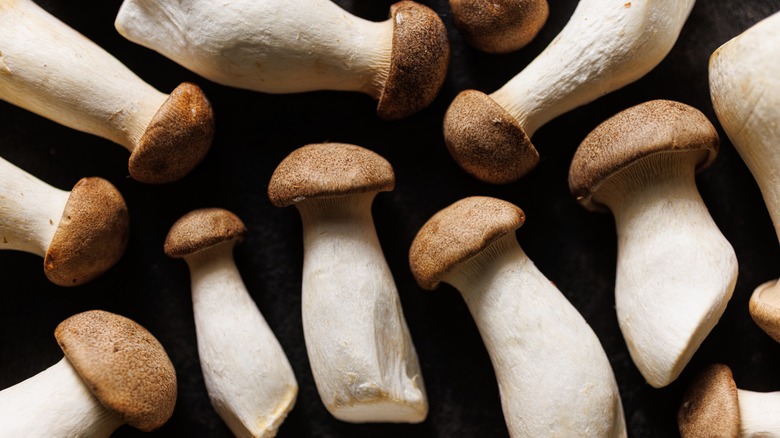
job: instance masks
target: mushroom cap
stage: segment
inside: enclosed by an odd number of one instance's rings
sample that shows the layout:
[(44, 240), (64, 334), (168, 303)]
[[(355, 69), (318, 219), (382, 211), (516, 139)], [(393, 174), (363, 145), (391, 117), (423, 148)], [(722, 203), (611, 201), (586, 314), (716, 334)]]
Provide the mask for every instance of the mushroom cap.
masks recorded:
[(455, 98), (446, 112), (444, 119), (444, 138), (450, 154), (465, 171), (482, 181), (495, 184), (503, 184), (513, 182), (526, 174), (539, 163), (539, 155), (520, 123), (502, 107), (486, 94), (475, 90), (464, 90)]
[(390, 12), (394, 27), (392, 42), (390, 69), (378, 102), (377, 112), (380, 117), (387, 120), (394, 120), (406, 117), (428, 106), (436, 97), (445, 79), (449, 63), (450, 51), (446, 28), (437, 14), (429, 7), (410, 1), (401, 1), (391, 5)]
[(268, 195), (274, 205), (280, 207), (288, 206), (308, 198), (327, 197), (335, 197), (368, 192), (390, 191), (394, 188), (395, 180), (393, 169), (389, 162), (379, 155), (367, 149), (355, 145), (339, 143), (323, 143), (306, 145), (294, 151), (279, 164), (272, 175), (268, 188)]
[(706, 156), (696, 165), (696, 170), (700, 171), (709, 166), (718, 154), (719, 138), (716, 130), (704, 114), (695, 108), (678, 102), (666, 100), (653, 100), (629, 108), (604, 121), (591, 132), (580, 144), (572, 160), (569, 175), (569, 185), (572, 193), (582, 205), (591, 210), (604, 209), (599, 205), (594, 203), (591, 198), (609, 178), (621, 171), (649, 157), (663, 154), (707, 151)]
[(749, 311), (753, 319), (760, 328), (776, 341), (780, 343), (780, 285), (777, 280), (773, 280), (763, 284), (754, 290), (749, 301)]
[(98, 400), (109, 410), (119, 415), (124, 422), (143, 431), (151, 431), (160, 427), (171, 417), (176, 403), (177, 393), (177, 383), (176, 372), (164, 348), (152, 334), (135, 322), (122, 316), (101, 310), (93, 310), (74, 315), (59, 324), (55, 330), (55, 337), (69, 362)]
[(731, 371), (728, 366), (720, 364), (713, 364), (703, 370), (697, 377), (689, 388), (684, 397), (683, 402), (678, 412), (678, 427), (683, 438), (694, 437), (708, 438), (712, 437), (735, 438), (739, 436), (740, 430), (740, 415), (737, 389)]
[(138, 145), (133, 150), (129, 160), (129, 173), (135, 179), (143, 183), (159, 184), (171, 182), (181, 179), (196, 167), (206, 155), (212, 143), (215, 127), (213, 111), (211, 105), (200, 88), (193, 84), (185, 82), (179, 85), (170, 95), (157, 112), (143, 134)]
[(169, 231), (164, 244), (164, 251), (167, 256), (174, 258), (181, 258), (210, 248), (216, 245), (226, 242), (243, 240), (247, 230), (243, 222), (234, 214), (227, 210), (218, 208), (197, 209), (188, 213), (175, 222)]
[(411, 270), (418, 283), (423, 289), (430, 290), (437, 288), (442, 278), (459, 264), (473, 257), (495, 241), (519, 228), (525, 221), (524, 212), (512, 203), (491, 197), (468, 197), (454, 203), (435, 214), (420, 229), (412, 243), (409, 254)]
[(90, 177), (81, 179), (72, 189), (57, 228), (44, 258), (44, 272), (49, 280), (60, 286), (77, 286), (92, 280), (113, 266), (122, 256), (127, 246), (129, 238), (129, 217), (127, 207), (121, 193), (109, 182), (99, 177)]
[(529, 43), (541, 29), (549, 16), (549, 8), (547, 0), (492, 0), (488, 2), (481, 0), (450, 0), (454, 22), (470, 44), (480, 50), (490, 53), (507, 53), (520, 49)]

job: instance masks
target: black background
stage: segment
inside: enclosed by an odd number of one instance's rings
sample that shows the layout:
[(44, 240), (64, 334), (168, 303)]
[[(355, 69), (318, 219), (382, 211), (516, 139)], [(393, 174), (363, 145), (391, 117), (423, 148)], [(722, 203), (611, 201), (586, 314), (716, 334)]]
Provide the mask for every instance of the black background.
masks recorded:
[[(544, 274), (554, 282), (593, 327), (609, 357), (620, 388), (629, 435), (639, 437), (676, 436), (676, 413), (684, 390), (697, 371), (713, 361), (731, 365), (738, 387), (760, 391), (780, 390), (780, 347), (753, 323), (748, 312), (748, 298), (756, 286), (779, 275), (780, 247), (757, 186), (718, 124), (710, 102), (707, 78), (708, 57), (717, 47), (780, 8), (780, 1), (699, 0), (672, 51), (659, 66), (639, 81), (548, 123), (533, 136), (542, 159), (535, 171), (516, 183), (498, 187), (478, 182), (460, 170), (445, 150), (441, 126), (445, 109), (460, 90), (473, 88), (488, 92), (496, 90), (541, 52), (567, 22), (577, 1), (550, 1), (550, 18), (536, 39), (521, 51), (505, 55), (487, 55), (468, 47), (454, 26), (446, 0), (421, 1), (438, 12), (448, 28), (452, 51), (450, 70), (440, 95), (428, 109), (401, 121), (384, 122), (375, 115), (375, 102), (363, 94), (325, 91), (293, 95), (271, 95), (223, 87), (199, 77), (154, 52), (124, 40), (112, 26), (121, 1), (39, 1), (44, 8), (106, 49), (153, 86), (167, 93), (184, 80), (199, 84), (212, 102), (217, 119), (217, 136), (208, 157), (191, 175), (176, 183), (160, 186), (144, 185), (127, 177), (127, 150), (106, 140), (69, 129), (0, 101), (0, 156), (58, 188), (69, 190), (82, 176), (102, 176), (116, 185), (126, 198), (131, 218), (131, 240), (123, 259), (103, 276), (79, 288), (60, 288), (46, 281), (40, 257), (15, 251), (0, 251), (0, 388), (8, 387), (56, 363), (62, 355), (51, 333), (60, 321), (83, 310), (104, 309), (130, 317), (148, 328), (166, 348), (178, 372), (179, 396), (174, 416), (152, 436), (225, 437), (232, 436), (209, 405), (198, 362), (187, 267), (183, 261), (166, 258), (161, 248), (169, 227), (184, 213), (200, 207), (222, 207), (233, 211), (248, 225), (248, 239), (236, 249), (236, 261), (249, 291), (279, 339), (293, 365), (300, 387), (297, 404), (279, 431), (279, 437), (354, 437), (361, 436), (456, 437), (507, 436), (492, 367), (466, 306), (455, 289), (445, 285), (433, 293), (418, 288), (408, 267), (407, 251), (418, 229), (434, 212), (468, 195), (489, 195), (511, 201), (526, 211), (527, 222), (518, 232), (519, 243)], [(632, 363), (617, 325), (613, 296), (617, 240), (611, 215), (586, 212), (572, 199), (567, 186), (568, 165), (578, 144), (597, 124), (622, 109), (655, 98), (673, 99), (698, 107), (711, 119), (721, 134), (721, 152), (714, 164), (697, 178), (699, 189), (714, 219), (736, 250), (741, 273), (732, 299), (720, 321), (677, 381), (662, 390), (648, 386)], [(305, 351), (300, 312), (302, 245), (300, 220), (295, 208), (273, 208), (265, 193), (273, 169), (289, 153), (302, 145), (325, 141), (354, 143), (372, 149), (389, 160), (397, 173), (396, 190), (378, 195), (373, 207), (377, 231), (395, 279), (423, 371), (431, 408), (427, 421), (419, 425), (353, 425), (334, 420), (324, 409), (315, 390)], [(386, 19), (391, 0), (343, 0), (336, 2), (354, 14), (376, 21)], [(143, 436), (125, 425), (115, 433), (116, 437)]]

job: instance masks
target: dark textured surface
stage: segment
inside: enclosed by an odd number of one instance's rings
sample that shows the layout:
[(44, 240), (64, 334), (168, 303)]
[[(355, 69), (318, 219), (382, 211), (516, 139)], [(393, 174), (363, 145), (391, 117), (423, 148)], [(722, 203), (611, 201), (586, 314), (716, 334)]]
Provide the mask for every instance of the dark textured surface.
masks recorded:
[[(767, 15), (780, 10), (780, 1), (699, 0), (670, 55), (653, 71), (635, 83), (546, 124), (533, 138), (541, 156), (540, 164), (523, 179), (502, 187), (481, 183), (460, 170), (447, 152), (442, 135), (442, 116), (456, 94), (467, 87), (491, 93), (517, 73), (556, 36), (574, 10), (576, 0), (550, 2), (550, 18), (536, 39), (521, 51), (506, 55), (487, 55), (470, 48), (453, 26), (447, 0), (423, 1), (443, 17), (452, 45), (450, 70), (440, 94), (430, 107), (407, 119), (389, 122), (377, 118), (373, 99), (358, 93), (321, 92), (293, 95), (269, 95), (227, 88), (204, 80), (151, 51), (124, 40), (112, 26), (121, 1), (40, 1), (43, 7), (108, 50), (155, 87), (166, 92), (186, 80), (201, 86), (211, 102), (217, 119), (214, 146), (199, 167), (185, 179), (168, 185), (144, 185), (127, 176), (127, 150), (100, 138), (74, 131), (0, 101), (0, 156), (59, 188), (68, 189), (84, 176), (102, 176), (117, 186), (128, 203), (131, 227), (129, 246), (123, 259), (103, 276), (77, 289), (53, 286), (41, 271), (41, 258), (20, 252), (0, 251), (0, 387), (7, 387), (54, 364), (62, 355), (52, 334), (57, 323), (78, 312), (98, 308), (128, 316), (149, 329), (166, 348), (178, 372), (179, 398), (171, 421), (149, 436), (125, 426), (114, 437), (158, 436), (227, 437), (232, 435), (209, 405), (197, 358), (187, 266), (163, 254), (163, 243), (171, 224), (195, 208), (220, 207), (234, 211), (248, 227), (246, 242), (235, 249), (236, 261), (248, 288), (287, 353), (301, 388), (297, 404), (280, 430), (279, 437), (496, 437), (507, 436), (491, 364), (462, 298), (446, 284), (433, 293), (417, 287), (408, 265), (408, 249), (417, 231), (436, 211), (466, 196), (485, 195), (508, 200), (523, 209), (528, 220), (517, 233), (520, 244), (543, 273), (554, 282), (592, 326), (610, 358), (620, 388), (630, 437), (669, 437), (677, 435), (676, 415), (685, 389), (698, 372), (714, 361), (730, 366), (741, 388), (759, 391), (780, 390), (780, 346), (756, 326), (748, 312), (748, 299), (756, 286), (780, 275), (780, 246), (755, 182), (718, 124), (708, 96), (707, 59), (718, 46)], [(590, 213), (578, 205), (569, 192), (567, 178), (570, 161), (579, 142), (603, 120), (632, 105), (658, 98), (677, 100), (698, 108), (714, 123), (721, 137), (721, 150), (713, 165), (698, 176), (698, 185), (715, 221), (735, 248), (741, 269), (734, 295), (721, 320), (677, 381), (665, 389), (652, 389), (633, 366), (616, 323), (613, 294), (617, 240), (611, 215)], [(420, 358), (430, 403), (429, 419), (418, 425), (351, 425), (330, 418), (317, 396), (306, 356), (300, 318), (300, 297), (302, 254), (301, 227), (297, 211), (273, 207), (266, 194), (269, 178), (280, 161), (297, 147), (326, 140), (357, 144), (379, 153), (393, 165), (397, 180), (395, 190), (377, 195), (374, 210), (378, 235), (397, 283), (405, 315)], [(342, 0), (338, 3), (362, 18), (384, 20), (393, 1)]]

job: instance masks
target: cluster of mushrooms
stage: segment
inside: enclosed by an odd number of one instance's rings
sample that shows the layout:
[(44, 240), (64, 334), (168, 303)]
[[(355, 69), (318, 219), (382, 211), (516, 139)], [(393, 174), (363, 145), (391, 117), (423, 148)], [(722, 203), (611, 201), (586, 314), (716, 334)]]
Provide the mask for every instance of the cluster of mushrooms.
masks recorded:
[[(736, 252), (717, 226), (697, 189), (695, 175), (716, 161), (720, 143), (717, 129), (701, 110), (674, 100), (653, 99), (625, 109), (594, 127), (574, 152), (567, 180), (571, 194), (586, 210), (612, 212), (618, 234), (613, 310), (631, 360), (648, 385), (662, 389), (677, 380), (726, 310), (739, 274)], [(303, 227), (300, 312), (307, 362), (322, 404), (333, 417), (347, 423), (422, 423), (430, 412), (422, 365), (405, 317), (394, 273), (386, 260), (371, 210), (376, 196), (396, 187), (396, 165), (367, 147), (325, 140), (289, 150), (264, 183), (268, 202), (278, 207), (296, 206)], [(410, 272), (421, 289), (431, 290), (446, 282), (461, 293), (493, 365), (507, 431), (514, 437), (572, 436), (623, 437), (630, 432), (610, 359), (590, 323), (522, 249), (515, 231), (526, 222), (525, 212), (512, 202), (480, 193), (444, 204), (416, 231), (407, 253)], [(443, 18), (427, 5), (405, 0), (390, 5), (387, 21), (375, 22), (355, 16), (329, 0), (240, 0), (227, 2), (123, 0), (114, 27), (126, 39), (153, 50), (200, 77), (223, 86), (279, 95), (322, 90), (363, 92), (377, 101), (376, 116), (391, 125), (431, 110), (445, 82), (453, 48)], [(167, 94), (144, 81), (118, 59), (30, 0), (0, 0), (0, 99), (68, 127), (115, 142), (130, 151), (127, 172), (135, 184), (179, 184), (204, 164), (219, 132), (219, 113), (200, 86), (186, 80)], [(622, 1), (580, 0), (565, 26), (543, 51), (496, 91), (461, 90), (441, 115), (443, 143), (464, 177), (479, 180), (481, 192), (515, 182), (544, 164), (533, 135), (548, 122), (636, 81), (651, 72), (673, 48), (694, 6), (694, 0)], [(160, 248), (169, 258), (182, 258), (189, 269), (197, 358), (211, 406), (235, 436), (274, 437), (297, 403), (299, 387), (295, 369), (243, 279), (233, 252), (252, 232), (237, 214), (218, 205), (190, 210), (171, 225)], [(173, 414), (182, 383), (162, 343), (136, 321), (102, 309), (69, 316), (54, 330), (65, 357), (46, 370), (0, 392), (0, 436), (109, 436), (124, 423), (146, 432), (162, 427)], [(117, 185), (101, 177), (84, 177), (69, 190), (58, 189), (0, 156), (0, 247), (41, 255), (46, 278), (60, 287), (84, 286), (119, 266), (133, 238), (130, 207)], [(755, 24), (711, 54), (708, 86), (717, 120), (756, 179), (780, 239), (780, 119), (780, 16), (780, 12)], [(678, 427), (683, 437), (780, 436), (780, 394), (738, 390), (728, 366), (716, 363), (702, 371), (679, 402)], [(448, 1), (458, 34), (476, 48), (496, 55), (515, 51), (534, 41), (551, 12), (546, 0)], [(780, 292), (774, 280), (756, 287), (747, 309), (757, 325), (780, 343)]]

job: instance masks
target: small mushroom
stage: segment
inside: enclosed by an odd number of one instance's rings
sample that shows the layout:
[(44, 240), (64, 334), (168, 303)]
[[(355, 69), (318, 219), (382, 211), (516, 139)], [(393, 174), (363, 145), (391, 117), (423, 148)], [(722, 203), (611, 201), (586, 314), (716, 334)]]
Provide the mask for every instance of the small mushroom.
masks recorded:
[(738, 389), (735, 384), (731, 370), (727, 365), (713, 364), (704, 369), (693, 382), (686, 393), (682, 404), (678, 412), (678, 426), (682, 438), (700, 438), (776, 437), (780, 436), (780, 391), (764, 393)]
[(307, 145), (294, 151), (279, 164), (270, 181), (268, 191), (271, 202), (278, 207), (296, 205), (302, 219), (304, 252), (302, 288), (302, 317), (305, 341), (315, 383), (325, 407), (337, 419), (350, 422), (422, 422), (427, 415), (428, 404), (417, 355), (404, 318), (395, 283), (377, 238), (371, 211), (372, 202), (378, 192), (393, 190), (395, 179), (391, 165), (379, 155), (358, 146), (336, 143)]
[(200, 363), (211, 404), (237, 437), (273, 437), (296, 401), (298, 386), (290, 364), (281, 346), (250, 296), (234, 263), (233, 248), (245, 235), (246, 229), (242, 221), (228, 210), (213, 208), (192, 211), (178, 220), (171, 228), (164, 245), (165, 253), (170, 257), (184, 259), (190, 268), (193, 307)]
[(409, 254), (411, 270), (422, 289), (434, 290), (442, 280), (460, 291), (476, 323), (494, 366), (504, 413), (510, 435), (520, 437), (564, 436), (625, 437), (626, 433), (621, 401), (615, 377), (606, 354), (590, 326), (557, 288), (535, 266), (518, 244), (514, 231), (526, 221), (523, 211), (509, 202), (487, 197), (469, 197), (455, 203), (437, 213), (423, 225), (412, 243)]
[[(711, 97), (716, 114), (727, 135), (750, 170), (762, 193), (779, 239), (780, 235), (780, 175), (777, 170), (780, 166), (780, 124), (780, 66), (775, 57), (780, 51), (780, 13), (775, 13), (726, 43), (715, 51), (710, 60), (709, 71)], [(780, 343), (780, 289), (776, 279), (756, 287), (750, 301), (750, 313), (758, 325)]]
[(0, 421), (3, 437), (107, 437), (125, 423), (144, 432), (153, 431), (163, 425), (172, 415), (177, 399), (177, 380), (175, 370), (163, 347), (152, 334), (135, 322), (122, 316), (101, 310), (92, 310), (72, 316), (59, 324), (54, 334), (65, 357), (49, 368), (13, 386), (0, 391)]
[(539, 32), (548, 18), (549, 12), (549, 6), (547, 0), (449, 0), (455, 25), (462, 32), (469, 43), (478, 49), (490, 53), (507, 53), (520, 49), (529, 43)]
[(696, 187), (695, 173), (709, 166), (717, 154), (719, 141), (716, 130), (701, 112), (687, 105), (667, 100), (654, 100), (624, 110), (601, 124), (586, 137), (575, 153), (569, 173), (569, 186), (576, 199), (588, 210), (611, 210), (614, 215), (618, 238), (618, 253), (615, 295), (618, 321), (633, 361), (650, 385), (661, 388), (675, 380), (722, 315), (735, 287), (738, 272), (736, 254), (711, 217)]
[(18, 250), (36, 254), (44, 258), (44, 271), (49, 280), (60, 286), (77, 286), (92, 280), (113, 266), (122, 256), (128, 243), (129, 231), (129, 218), (126, 204), (122, 196), (112, 184), (101, 178), (95, 177), (83, 178), (68, 192), (51, 186), (0, 157), (0, 249)]
[(540, 156), (530, 140), (537, 130), (552, 119), (622, 87), (642, 77), (662, 61), (674, 44), (695, 0), (672, 0), (628, 2), (609, 0), (581, 0), (566, 26), (542, 53), (505, 85), (490, 95), (474, 90), (465, 90), (456, 97), (445, 114), (444, 135), (448, 151), (464, 170), (480, 180), (496, 184), (509, 183), (522, 177), (537, 165)]
[(383, 119), (400, 119), (427, 107), (436, 96), (444, 81), (449, 60), (449, 46), (445, 27), (435, 12), (426, 6), (410, 1), (401, 1), (391, 6), (389, 19), (382, 22), (371, 22), (350, 14), (329, 0), (246, 0), (216, 3), (209, 0), (188, 0), (173, 2), (150, 0), (124, 0), (117, 16), (116, 29), (127, 39), (156, 51), (206, 78), (224, 85), (271, 93), (292, 93), (319, 90), (359, 91), (379, 100), (377, 112)]
[(204, 158), (212, 142), (214, 126), (212, 107), (199, 87), (189, 83), (180, 84), (169, 96), (160, 92), (142, 80), (107, 52), (29, 0), (14, 0), (0, 2), (0, 41), (4, 42), (0, 50), (0, 99), (4, 100), (74, 129), (103, 137), (121, 145), (130, 151), (129, 172), (134, 179), (147, 183), (167, 183), (182, 178)]

